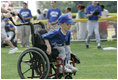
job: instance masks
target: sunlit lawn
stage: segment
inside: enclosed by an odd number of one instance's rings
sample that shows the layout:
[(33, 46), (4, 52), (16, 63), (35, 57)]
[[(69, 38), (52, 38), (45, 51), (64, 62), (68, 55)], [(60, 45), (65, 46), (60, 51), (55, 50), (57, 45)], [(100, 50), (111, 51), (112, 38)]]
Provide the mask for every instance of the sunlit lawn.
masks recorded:
[[(75, 76), (73, 74), (73, 78), (76, 79), (116, 79), (117, 77), (117, 52), (116, 50), (106, 51), (97, 49), (96, 43), (95, 42), (91, 42), (90, 44), (90, 48), (88, 49), (85, 48), (85, 42), (72, 42), (71, 47), (73, 53), (77, 55), (80, 59), (81, 60), (81, 64), (75, 66), (79, 69), (79, 70)], [(25, 50), (25, 48), (21, 48), (19, 47), (19, 49), (17, 53), (10, 55), (8, 54), (9, 48), (10, 47), (5, 47), (7, 48), (1, 48), (1, 78), (4, 79), (18, 79), (20, 78), (17, 71), (17, 62), (19, 55), (20, 57), (21, 52)], [(102, 47), (117, 47), (117, 41), (105, 41), (101, 43)], [(17, 45), (19, 46), (21, 45)]]

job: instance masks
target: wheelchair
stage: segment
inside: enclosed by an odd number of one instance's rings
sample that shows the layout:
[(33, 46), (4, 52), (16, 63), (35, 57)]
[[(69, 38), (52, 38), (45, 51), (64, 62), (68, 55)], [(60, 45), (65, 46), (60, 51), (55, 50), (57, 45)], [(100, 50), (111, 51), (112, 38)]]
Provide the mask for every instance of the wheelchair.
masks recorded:
[[(32, 38), (31, 42), (32, 40), (32, 46), (34, 47), (29, 48), (22, 52), (20, 56), (19, 57), (17, 64), (17, 67), (18, 73), (21, 79), (61, 79), (63, 77), (66, 79), (72, 79), (72, 75), (74, 74), (74, 75), (77, 73), (65, 73), (64, 71), (64, 60), (62, 58), (58, 58), (58, 50), (57, 50), (53, 48), (52, 47), (52, 52), (51, 54), (53, 55), (47, 55), (46, 50), (46, 46), (44, 41), (41, 37), (41, 35), (47, 32), (45, 29), (45, 27), (43, 23), (42, 22), (36, 23), (32, 24), (34, 23), (28, 22), (30, 23), (25, 23), (17, 25), (13, 22), (12, 18), (10, 18), (10, 19), (14, 25), (18, 26), (25, 25), (30, 25), (31, 29)], [(73, 54), (71, 54), (71, 62), (75, 67), (75, 63), (80, 63), (80, 60)], [(35, 25), (38, 24), (43, 28), (40, 30), (34, 31), (34, 25)], [(60, 67), (60, 65), (62, 65), (63, 67), (63, 71), (61, 74), (59, 69)], [(59, 61), (62, 61), (62, 63), (59, 63)], [(22, 20), (21, 16), (20, 19)]]

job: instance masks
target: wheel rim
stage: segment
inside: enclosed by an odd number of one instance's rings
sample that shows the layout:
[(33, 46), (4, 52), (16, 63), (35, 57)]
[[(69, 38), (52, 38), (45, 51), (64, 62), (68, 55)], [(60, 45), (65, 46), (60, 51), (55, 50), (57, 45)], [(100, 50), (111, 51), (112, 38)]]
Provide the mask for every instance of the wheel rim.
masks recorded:
[[(46, 73), (46, 63), (42, 55), (40, 54), (39, 53), (39, 52), (32, 50), (27, 50), (29, 51), (25, 51), (23, 55), (18, 59), (20, 59), (18, 65), (19, 63), (18, 67), (19, 69), (18, 70), (20, 77), (24, 79), (25, 78), (44, 78)], [(44, 73), (41, 73), (42, 72)]]

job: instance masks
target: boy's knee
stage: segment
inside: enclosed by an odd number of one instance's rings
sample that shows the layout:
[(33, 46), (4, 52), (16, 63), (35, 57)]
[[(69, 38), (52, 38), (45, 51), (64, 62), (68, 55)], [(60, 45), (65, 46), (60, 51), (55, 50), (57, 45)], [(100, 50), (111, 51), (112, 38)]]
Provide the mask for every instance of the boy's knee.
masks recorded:
[(67, 55), (63, 54), (59, 53), (59, 58), (61, 58), (65, 60), (66, 56)]

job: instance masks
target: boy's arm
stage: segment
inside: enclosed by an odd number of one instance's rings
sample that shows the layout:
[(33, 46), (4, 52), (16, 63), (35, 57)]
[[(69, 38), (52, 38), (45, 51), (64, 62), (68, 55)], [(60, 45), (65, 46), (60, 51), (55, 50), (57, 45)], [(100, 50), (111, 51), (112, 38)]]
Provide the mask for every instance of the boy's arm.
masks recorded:
[(47, 47), (47, 50), (46, 51), (49, 56), (51, 53), (51, 48), (50, 44), (48, 40), (44, 40)]
[(47, 19), (47, 30), (50, 30), (49, 19)]

